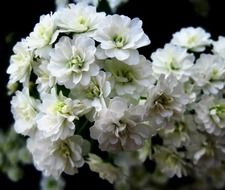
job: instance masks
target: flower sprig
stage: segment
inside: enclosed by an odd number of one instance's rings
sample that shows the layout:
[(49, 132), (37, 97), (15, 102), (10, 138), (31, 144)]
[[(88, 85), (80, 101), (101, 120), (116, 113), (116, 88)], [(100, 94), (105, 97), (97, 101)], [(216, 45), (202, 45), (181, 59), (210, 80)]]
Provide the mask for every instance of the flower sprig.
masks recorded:
[[(219, 37), (218, 41), (213, 41), (205, 30), (199, 27), (195, 28), (191, 27), (184, 28), (174, 34), (170, 43), (152, 53), (149, 60), (145, 56), (140, 54), (138, 49), (150, 44), (150, 39), (144, 32), (142, 28), (142, 21), (138, 18), (131, 19), (122, 15), (107, 15), (103, 12), (96, 12), (96, 8), (80, 3), (57, 10), (55, 13), (41, 16), (40, 21), (28, 37), (15, 44), (7, 73), (10, 74), (8, 87), (13, 91), (18, 82), (20, 87), (15, 93), (11, 103), (15, 122), (14, 127), (17, 133), (28, 136), (27, 146), (33, 157), (34, 164), (44, 175), (58, 177), (64, 172), (71, 175), (77, 173), (79, 168), (86, 162), (94, 172), (98, 172), (102, 178), (106, 179), (111, 183), (115, 183), (117, 187), (133, 176), (134, 172), (133, 167), (142, 165), (149, 160), (155, 164), (151, 177), (153, 181), (160, 175), (164, 180), (175, 176), (180, 177), (191, 174), (198, 179), (211, 171), (224, 173), (224, 161), (224, 145), (223, 141), (225, 124), (224, 83), (225, 66), (224, 53), (224, 37)], [(108, 163), (100, 158), (90, 145), (95, 139), (98, 143), (100, 150), (108, 152), (112, 158)], [(211, 179), (217, 180), (212, 174)]]

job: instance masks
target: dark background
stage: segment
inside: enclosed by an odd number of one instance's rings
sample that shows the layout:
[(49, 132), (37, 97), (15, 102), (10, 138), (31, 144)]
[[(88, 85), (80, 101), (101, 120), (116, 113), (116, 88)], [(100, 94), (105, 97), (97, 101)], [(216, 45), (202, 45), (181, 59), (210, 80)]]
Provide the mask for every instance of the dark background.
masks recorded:
[[(223, 0), (210, 0), (208, 1), (210, 8), (207, 14), (203, 16), (195, 11), (194, 5), (188, 0), (131, 0), (119, 9), (117, 13), (126, 15), (132, 18), (139, 17), (143, 22), (143, 26), (144, 30), (151, 39), (151, 45), (140, 50), (149, 59), (151, 52), (155, 51), (158, 47), (163, 47), (165, 43), (169, 42), (173, 33), (179, 30), (183, 27), (194, 26), (201, 26), (207, 31), (211, 33), (213, 39), (217, 39), (218, 35), (225, 35), (225, 14)], [(10, 108), (9, 104), (10, 100), (6, 93), (6, 86), (8, 79), (6, 72), (9, 62), (9, 58), (12, 53), (12, 48), (17, 41), (26, 36), (32, 31), (34, 26), (39, 20), (39, 16), (54, 11), (54, 0), (3, 0), (0, 6), (0, 119), (0, 128), (6, 129), (12, 122), (12, 117), (10, 113)], [(111, 186), (107, 182), (100, 179), (97, 174), (90, 172), (87, 166), (84, 166), (78, 175), (72, 176), (65, 176), (67, 184), (67, 189), (89, 189), (89, 188), (101, 190), (111, 190)], [(0, 173), (0, 190), (28, 189), (35, 190), (39, 188), (40, 171), (39, 173), (31, 166), (26, 166), (24, 169), (25, 174), (23, 179), (19, 182), (13, 183), (4, 175)], [(6, 41), (12, 41), (9, 43)]]

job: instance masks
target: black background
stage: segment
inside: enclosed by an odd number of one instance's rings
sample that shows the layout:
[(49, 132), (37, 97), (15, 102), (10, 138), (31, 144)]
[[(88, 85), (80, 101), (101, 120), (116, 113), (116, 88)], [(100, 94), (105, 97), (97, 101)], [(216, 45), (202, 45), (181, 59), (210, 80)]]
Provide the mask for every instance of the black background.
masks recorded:
[[(218, 35), (225, 35), (225, 7), (223, 4), (223, 0), (209, 0), (210, 8), (209, 13), (207, 17), (203, 17), (196, 13), (193, 8), (193, 3), (192, 5), (189, 0), (131, 0), (119, 9), (117, 13), (126, 15), (132, 18), (139, 17), (143, 22), (143, 26), (144, 30), (151, 39), (151, 45), (140, 50), (148, 59), (152, 52), (159, 48), (163, 47), (165, 43), (169, 42), (173, 33), (179, 30), (183, 27), (192, 26), (200, 26), (211, 33), (213, 39), (217, 39)], [(34, 26), (39, 20), (39, 16), (54, 11), (54, 0), (2, 0), (0, 7), (0, 119), (0, 127), (6, 129), (12, 122), (12, 118), (9, 105), (10, 99), (6, 94), (6, 85), (9, 77), (5, 74), (9, 63), (9, 58), (12, 53), (12, 46), (23, 37), (25, 37), (32, 31)], [(75, 190), (86, 189), (111, 190), (112, 187), (107, 182), (100, 179), (97, 174), (90, 172), (87, 166), (84, 166), (78, 175), (72, 176), (65, 176), (67, 183), (66, 189), (77, 189)], [(34, 190), (39, 189), (40, 172), (37, 172), (31, 165), (24, 168), (25, 176), (19, 183), (13, 183), (8, 180), (6, 176), (0, 174), (0, 190), (14, 190), (27, 189)], [(6, 43), (6, 37), (10, 37), (11, 35), (12, 43)]]

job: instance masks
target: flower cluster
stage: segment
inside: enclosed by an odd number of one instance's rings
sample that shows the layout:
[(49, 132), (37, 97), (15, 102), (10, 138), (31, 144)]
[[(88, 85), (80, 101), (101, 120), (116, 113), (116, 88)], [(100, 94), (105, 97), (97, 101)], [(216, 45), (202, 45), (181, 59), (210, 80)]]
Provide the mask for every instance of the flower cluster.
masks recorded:
[[(150, 40), (142, 28), (142, 21), (138, 18), (131, 19), (122, 15), (107, 15), (102, 12), (96, 12), (96, 8), (81, 3), (57, 10), (54, 14), (43, 15), (28, 37), (22, 40), (15, 45), (10, 65), (7, 71), (10, 76), (8, 87), (13, 91), (16, 83), (20, 84), (11, 102), (15, 122), (14, 127), (17, 133), (28, 136), (27, 146), (33, 157), (34, 165), (47, 176), (59, 177), (61, 173), (74, 174), (86, 161), (92, 170), (99, 173), (102, 178), (118, 185), (129, 179), (134, 174), (132, 168), (149, 160), (155, 163), (154, 175), (160, 175), (166, 178), (186, 176), (190, 174), (197, 178), (205, 177), (208, 172), (213, 173), (210, 180), (215, 180), (219, 172), (224, 176), (224, 156), (225, 114), (224, 92), (225, 68), (225, 37), (219, 37), (218, 41), (213, 41), (208, 33), (201, 28), (184, 28), (174, 34), (170, 43), (152, 53), (149, 61), (145, 56), (140, 54), (138, 48), (151, 44)], [(100, 150), (112, 153), (112, 163), (106, 162), (96, 155), (91, 148), (88, 140), (97, 140)]]
[[(108, 15), (96, 12), (96, 8), (82, 3), (75, 5), (71, 4), (67, 7), (59, 10), (52, 14), (40, 16), (40, 21), (27, 38), (23, 39), (15, 45), (11, 59), (11, 63), (7, 71), (10, 75), (8, 87), (14, 87), (16, 82), (22, 84), (21, 90), (17, 90), (11, 102), (15, 122), (14, 127), (17, 133), (29, 136), (27, 146), (33, 157), (34, 165), (46, 175), (57, 177), (63, 172), (74, 174), (85, 162), (84, 157), (89, 152), (90, 146), (88, 141), (83, 139), (79, 132), (81, 128), (80, 119), (85, 117), (90, 122), (96, 122), (90, 129), (92, 139), (98, 140), (102, 150), (113, 151), (119, 151), (123, 149), (134, 150), (143, 146), (144, 140), (149, 137), (148, 126), (142, 119), (138, 112), (138, 100), (141, 95), (146, 94), (146, 87), (153, 85), (150, 62), (144, 56), (139, 54), (137, 48), (147, 45), (151, 42), (142, 29), (142, 21), (137, 18), (131, 20), (129, 17), (117, 15)], [(134, 99), (137, 103), (131, 106), (129, 99)], [(106, 114), (108, 118), (104, 121)]]

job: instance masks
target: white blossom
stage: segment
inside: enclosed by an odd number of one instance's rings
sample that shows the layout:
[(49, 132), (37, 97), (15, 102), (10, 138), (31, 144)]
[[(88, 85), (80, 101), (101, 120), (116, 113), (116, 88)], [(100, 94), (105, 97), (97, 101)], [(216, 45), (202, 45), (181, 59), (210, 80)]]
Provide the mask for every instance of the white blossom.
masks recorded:
[(85, 105), (88, 107), (94, 108), (90, 114), (89, 112), (89, 120), (93, 121), (95, 117), (97, 117), (98, 112), (100, 112), (106, 105), (105, 106), (106, 99), (109, 95), (111, 91), (111, 85), (109, 81), (108, 81), (110, 74), (111, 73), (106, 73), (102, 71), (100, 71), (98, 75), (96, 77), (92, 77), (91, 81), (90, 82), (87, 86), (84, 86), (80, 85), (75, 87), (71, 92), (70, 96), (75, 99), (79, 99), (83, 102), (85, 102)]
[(205, 47), (210, 45), (211, 43), (210, 37), (211, 35), (205, 31), (205, 30), (200, 27), (195, 28), (191, 27), (186, 27), (188, 28), (182, 28), (180, 31), (173, 34), (173, 38), (171, 41), (171, 43), (191, 50), (195, 52), (201, 52), (205, 50)]
[(171, 118), (178, 118), (178, 120), (185, 110), (185, 106), (189, 103), (189, 96), (185, 95), (183, 90), (182, 85), (179, 81), (177, 81), (175, 77), (171, 75), (170, 76), (166, 78), (165, 76), (161, 75), (157, 83), (157, 85), (149, 89), (148, 92), (147, 101), (145, 102), (146, 110), (146, 116), (148, 120), (149, 120), (158, 126), (162, 126), (170, 124), (168, 123)]
[(42, 138), (49, 138), (53, 141), (55, 141), (59, 139), (64, 139), (68, 137), (68, 136), (72, 136), (75, 130), (75, 125), (73, 122), (74, 120), (79, 118), (78, 116), (84, 112), (85, 108), (85, 106), (78, 100), (73, 100), (64, 96), (63, 95), (61, 91), (58, 96), (53, 88), (50, 94), (42, 94), (42, 103), (39, 107), (40, 112), (39, 113), (37, 117), (37, 127), (41, 133)]
[(197, 86), (201, 88), (205, 94), (218, 94), (219, 91), (223, 89), (224, 85), (224, 81), (225, 77), (224, 78), (225, 70), (225, 62), (221, 57), (214, 55), (206, 54), (202, 54), (198, 60), (196, 62), (192, 69), (192, 77), (194, 80)]
[(157, 147), (156, 152), (154, 155), (154, 157), (158, 167), (162, 173), (166, 174), (169, 178), (176, 176), (180, 178), (184, 175), (185, 177), (187, 174), (186, 168), (186, 164), (182, 157), (185, 156), (180, 154), (175, 150), (171, 149), (171, 150), (164, 147)]
[(33, 60), (32, 54), (33, 53), (29, 50), (27, 41), (24, 39), (21, 40), (23, 41), (18, 42), (14, 47), (13, 49), (14, 55), (11, 56), (10, 60), (10, 64), (7, 70), (7, 73), (10, 74), (10, 79), (9, 83), (14, 83), (18, 81), (22, 83), (26, 83), (27, 86), (27, 84), (30, 76), (31, 68), (31, 64)]
[(32, 135), (35, 130), (36, 126), (36, 117), (38, 113), (38, 106), (39, 102), (33, 98), (28, 94), (27, 90), (24, 89), (23, 91), (16, 91), (16, 95), (12, 98), (11, 104), (12, 108), (11, 107), (12, 111), (15, 121), (14, 128), (16, 132), (25, 135)]
[(120, 169), (116, 167), (109, 163), (104, 162), (100, 157), (94, 154), (89, 154), (89, 157), (87, 162), (91, 170), (100, 174), (98, 175), (103, 179), (105, 179), (112, 184), (116, 182), (117, 182), (123, 178), (122, 174)]
[(197, 104), (195, 110), (196, 110), (198, 122), (201, 124), (203, 124), (203, 130), (206, 130), (209, 134), (213, 134), (219, 136), (219, 135), (223, 135), (225, 130), (224, 131), (225, 125), (225, 103), (224, 99), (219, 99), (212, 96), (205, 96), (207, 97), (203, 97), (201, 101)]
[[(47, 14), (49, 15), (42, 15), (40, 18), (40, 22), (35, 25), (34, 30), (35, 31), (31, 32), (29, 37), (27, 37), (27, 42), (29, 46), (29, 48), (33, 50), (38, 48), (42, 48), (48, 45), (53, 43), (56, 40), (57, 36), (57, 32), (56, 34), (55, 31), (56, 28), (55, 23), (53, 17), (54, 16)], [(55, 36), (54, 34), (55, 33)]]
[(138, 64), (139, 60), (139, 55), (136, 49), (147, 45), (151, 43), (148, 37), (144, 32), (142, 28), (142, 22), (139, 18), (135, 18), (131, 20), (129, 17), (117, 15), (108, 15), (104, 20), (101, 26), (97, 31), (94, 39), (100, 42), (98, 53), (99, 58), (109, 57), (110, 58), (116, 58), (121, 61), (125, 61), (126, 63), (131, 65)]
[(81, 136), (76, 135), (71, 137), (70, 137), (63, 140), (59, 140), (54, 142), (48, 139), (40, 139), (37, 137), (33, 138), (29, 138), (27, 142), (27, 148), (32, 154), (35, 167), (39, 170), (42, 171), (45, 176), (52, 176), (58, 179), (62, 172), (72, 175), (78, 172), (77, 168), (82, 167), (84, 163), (83, 155), (84, 157), (89, 151), (89, 142), (83, 139)]
[(157, 75), (164, 74), (166, 77), (172, 74), (179, 80), (186, 80), (191, 74), (191, 69), (193, 65), (194, 59), (194, 58), (193, 54), (189, 54), (186, 49), (170, 44), (166, 44), (164, 48), (163, 49), (159, 49), (151, 55), (152, 63), (152, 68), (153, 72)]
[(101, 111), (100, 116), (97, 120), (96, 118), (94, 125), (90, 129), (91, 137), (98, 140), (100, 149), (104, 151), (117, 152), (123, 150), (135, 150), (142, 147), (144, 144), (145, 139), (149, 138), (150, 133), (148, 125), (141, 121), (144, 112), (143, 107), (129, 107), (124, 99), (118, 97), (114, 97), (110, 102), (108, 108)]
[(68, 88), (74, 88), (79, 82), (83, 85), (88, 85), (90, 81), (91, 76), (96, 76), (99, 71), (99, 66), (95, 64), (95, 52), (96, 50), (94, 42), (92, 39), (84, 37), (74, 37), (72, 40), (68, 37), (62, 37), (59, 41), (55, 46), (54, 51), (50, 54), (51, 58), (49, 63), (48, 68), (52, 76), (56, 77), (57, 82), (62, 85), (64, 85)]
[(169, 126), (165, 128), (161, 128), (159, 132), (160, 135), (163, 139), (165, 145), (174, 147), (181, 147), (187, 145), (189, 145), (191, 140), (191, 136), (193, 132), (196, 132), (197, 127), (193, 120), (193, 117), (190, 115), (186, 115), (182, 117), (184, 118), (183, 119), (177, 120), (172, 121), (170, 126)]
[(223, 36), (219, 36), (217, 41), (214, 41), (212, 42), (213, 46), (213, 52), (218, 55), (224, 58), (225, 60), (225, 37)]
[(53, 77), (50, 73), (47, 68), (47, 65), (50, 63), (46, 60), (41, 60), (41, 61), (35, 68), (34, 66), (34, 71), (37, 76), (38, 76), (36, 81), (37, 87), (37, 89), (40, 94), (45, 93), (49, 93), (54, 86), (55, 86), (56, 82), (55, 77)]
[(96, 12), (96, 8), (93, 6), (88, 6), (84, 3), (79, 3), (75, 5), (73, 4), (69, 4), (69, 8), (63, 8), (57, 11), (54, 16), (55, 20), (55, 24), (60, 28), (61, 32), (72, 32), (76, 34), (84, 34), (87, 36), (93, 36), (93, 35), (98, 28), (99, 28), (102, 21), (105, 16), (105, 13), (98, 13)]
[(132, 98), (136, 98), (137, 100), (140, 96), (144, 96), (147, 88), (152, 86), (155, 80), (153, 76), (152, 75), (152, 70), (150, 61), (146, 60), (145, 56), (140, 56), (138, 64), (134, 65), (127, 65), (126, 63), (116, 60), (117, 59), (106, 60), (104, 64), (103, 65), (104, 69), (109, 72), (112, 73), (111, 82), (113, 87), (114, 93), (120, 96), (127, 95), (132, 96)]

